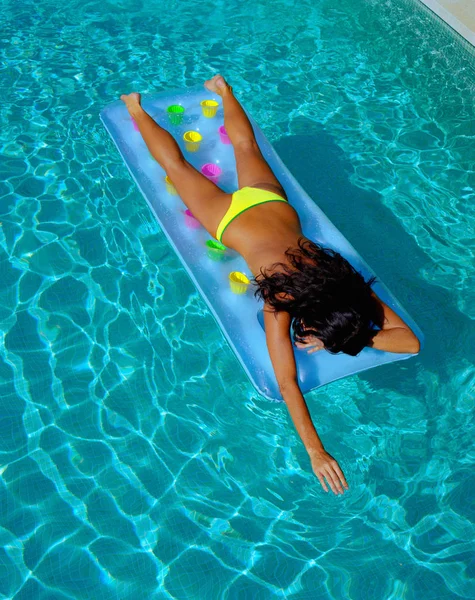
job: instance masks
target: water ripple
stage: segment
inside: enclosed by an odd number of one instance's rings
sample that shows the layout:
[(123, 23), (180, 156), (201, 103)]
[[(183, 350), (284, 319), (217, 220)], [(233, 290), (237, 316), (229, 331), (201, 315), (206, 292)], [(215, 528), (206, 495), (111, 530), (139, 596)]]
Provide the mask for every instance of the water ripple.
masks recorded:
[[(473, 56), (408, 0), (330, 3), (326, 2), (216, 3), (213, 11), (175, 0), (42, 3), (2, 3), (0, 73), (4, 101), (0, 115), (0, 316), (3, 337), (0, 347), (0, 487), (1, 597), (18, 600), (56, 598), (152, 599), (266, 598), (317, 599), (475, 598), (473, 471), (475, 380), (473, 345), (474, 293)], [(309, 407), (328, 450), (338, 458), (352, 488), (342, 499), (324, 495), (312, 474), (305, 451), (290, 424), (284, 406), (259, 399), (159, 229), (98, 120), (99, 110), (127, 90), (154, 91), (195, 84), (217, 71), (227, 74), (241, 98), (303, 185), (409, 309), (426, 333), (427, 345), (420, 359), (340, 381), (309, 395)]]

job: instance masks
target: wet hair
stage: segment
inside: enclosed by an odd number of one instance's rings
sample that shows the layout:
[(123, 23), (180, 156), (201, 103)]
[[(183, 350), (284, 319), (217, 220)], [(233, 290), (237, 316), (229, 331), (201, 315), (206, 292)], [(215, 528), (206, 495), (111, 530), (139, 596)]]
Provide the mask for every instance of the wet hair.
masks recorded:
[(271, 275), (262, 269), (255, 279), (258, 288), (254, 294), (278, 311), (287, 311), (291, 316), (294, 341), (305, 341), (306, 336), (313, 335), (322, 341), (326, 350), (332, 353), (342, 352), (355, 356), (367, 345), (383, 324), (383, 314), (382, 307), (372, 294), (371, 287), (375, 280), (374, 276), (367, 281), (347, 260), (334, 250), (326, 248), (301, 237), (298, 242), (298, 248), (288, 249), (285, 254), (289, 264), (277, 263), (273, 265)]

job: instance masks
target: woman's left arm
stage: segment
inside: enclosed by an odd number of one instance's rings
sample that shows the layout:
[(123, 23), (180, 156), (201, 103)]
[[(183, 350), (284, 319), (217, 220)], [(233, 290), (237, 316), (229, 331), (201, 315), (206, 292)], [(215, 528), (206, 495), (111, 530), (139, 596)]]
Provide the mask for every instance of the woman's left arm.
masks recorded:
[(384, 319), (382, 328), (373, 338), (369, 346), (379, 350), (397, 353), (406, 353), (417, 354), (420, 350), (420, 343), (418, 339), (409, 327), (396, 313), (374, 294), (374, 296), (382, 306)]

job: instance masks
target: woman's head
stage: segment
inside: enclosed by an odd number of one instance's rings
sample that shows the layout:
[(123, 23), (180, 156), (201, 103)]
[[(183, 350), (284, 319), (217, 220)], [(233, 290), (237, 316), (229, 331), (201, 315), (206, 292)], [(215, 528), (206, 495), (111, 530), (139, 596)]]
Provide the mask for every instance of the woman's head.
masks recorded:
[(322, 340), (325, 348), (332, 353), (342, 352), (355, 356), (368, 344), (376, 332), (376, 328), (382, 327), (382, 309), (372, 294), (371, 286), (374, 282), (374, 278), (367, 281), (339, 254), (333, 250), (324, 248), (308, 240), (300, 239), (298, 249), (289, 249), (286, 253), (289, 264), (278, 263), (272, 267), (273, 272), (268, 274), (263, 270), (256, 278), (258, 288), (255, 294), (276, 309), (288, 312), (291, 316), (295, 340), (304, 341), (307, 336), (313, 335)]

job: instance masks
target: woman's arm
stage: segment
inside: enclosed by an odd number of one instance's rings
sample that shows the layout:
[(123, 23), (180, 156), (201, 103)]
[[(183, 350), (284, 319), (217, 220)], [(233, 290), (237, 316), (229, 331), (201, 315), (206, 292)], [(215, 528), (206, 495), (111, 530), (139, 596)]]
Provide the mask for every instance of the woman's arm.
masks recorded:
[(313, 469), (325, 491), (329, 491), (325, 483), (325, 477), (334, 494), (343, 493), (343, 487), (348, 489), (348, 485), (337, 461), (326, 452), (311, 419), (305, 400), (298, 385), (296, 365), (290, 335), (290, 314), (283, 312), (276, 312), (266, 305), (264, 309), (264, 317), (267, 345), (279, 387), (293, 422), (309, 455)]
[(373, 338), (369, 346), (379, 350), (397, 353), (406, 353), (417, 354), (420, 350), (420, 343), (418, 339), (406, 323), (389, 307), (374, 294), (373, 295), (382, 306), (384, 319), (382, 328)]

